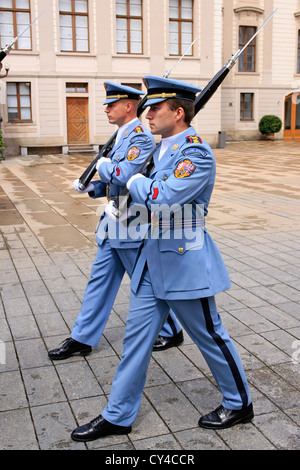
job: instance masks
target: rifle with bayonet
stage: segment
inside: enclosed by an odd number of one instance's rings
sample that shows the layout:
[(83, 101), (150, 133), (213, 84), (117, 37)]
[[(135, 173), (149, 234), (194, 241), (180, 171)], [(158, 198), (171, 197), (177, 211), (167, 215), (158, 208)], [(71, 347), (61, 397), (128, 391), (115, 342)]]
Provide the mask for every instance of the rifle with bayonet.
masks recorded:
[[(245, 50), (275, 13), (277, 8), (267, 19), (242, 49), (233, 54), (231, 59), (223, 66), (200, 93), (194, 103), (195, 115), (202, 109), (211, 98), (225, 79), (230, 71), (233, 67), (238, 59)], [(114, 215), (119, 218), (126, 210), (131, 201), (129, 190), (125, 187), (120, 194), (118, 199), (114, 202)], [(148, 177), (154, 166), (153, 157), (155, 149), (146, 159), (138, 172)]]
[[(117, 135), (117, 130), (102, 148), (96, 158), (92, 161), (88, 167), (84, 172), (79, 179), (78, 186), (80, 190), (84, 190), (92, 179), (96, 172), (96, 165), (98, 161), (101, 157), (107, 157), (112, 149)], [(164, 76), (166, 78), (168, 78), (171, 72), (176, 65), (180, 62), (190, 49), (193, 45), (197, 39), (197, 37), (190, 45), (184, 53), (172, 68), (168, 70)], [(140, 117), (143, 112), (146, 108), (145, 103), (147, 99), (144, 97), (140, 102), (137, 109), (137, 117)]]
[[(114, 145), (117, 134), (117, 130), (101, 149), (99, 153), (83, 173), (79, 179), (78, 186), (80, 190), (84, 190), (92, 179), (96, 172), (96, 165), (98, 161), (101, 157), (107, 157), (111, 151)], [(144, 97), (138, 105), (137, 112), (137, 117), (139, 117), (143, 112), (145, 108), (146, 97)]]

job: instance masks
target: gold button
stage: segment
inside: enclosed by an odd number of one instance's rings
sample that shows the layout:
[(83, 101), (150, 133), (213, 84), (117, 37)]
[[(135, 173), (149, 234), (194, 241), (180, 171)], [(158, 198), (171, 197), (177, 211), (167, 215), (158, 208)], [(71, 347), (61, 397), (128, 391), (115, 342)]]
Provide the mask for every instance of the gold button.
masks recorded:
[(166, 175), (164, 178), (164, 180), (165, 182), (168, 178)]
[(184, 248), (182, 247), (181, 247), (177, 250), (181, 253), (185, 252), (184, 251)]

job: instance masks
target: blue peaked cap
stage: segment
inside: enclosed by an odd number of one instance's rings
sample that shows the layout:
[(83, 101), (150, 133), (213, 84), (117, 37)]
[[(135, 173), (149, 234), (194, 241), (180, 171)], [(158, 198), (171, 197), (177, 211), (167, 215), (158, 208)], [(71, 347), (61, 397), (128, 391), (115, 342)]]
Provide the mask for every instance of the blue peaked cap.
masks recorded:
[(150, 106), (157, 103), (164, 101), (170, 98), (176, 98), (188, 100), (194, 102), (196, 98), (196, 94), (202, 90), (202, 89), (194, 85), (181, 81), (162, 77), (152, 76), (144, 76), (144, 83), (147, 88), (147, 100), (145, 104), (146, 106)]
[(122, 85), (108, 81), (104, 82), (104, 87), (106, 91), (106, 99), (104, 103), (105, 105), (108, 104), (112, 103), (119, 100), (123, 98), (139, 100), (141, 96), (145, 94), (144, 92), (128, 86)]

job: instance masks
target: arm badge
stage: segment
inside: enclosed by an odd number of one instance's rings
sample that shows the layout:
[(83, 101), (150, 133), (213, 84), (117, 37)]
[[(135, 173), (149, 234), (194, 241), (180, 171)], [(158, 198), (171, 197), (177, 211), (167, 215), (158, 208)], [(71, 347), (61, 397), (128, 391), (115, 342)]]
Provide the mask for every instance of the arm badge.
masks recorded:
[(185, 161), (181, 161), (177, 166), (174, 173), (176, 178), (183, 178), (191, 176), (194, 171), (195, 171), (196, 167), (190, 160), (183, 160)]
[(144, 130), (142, 126), (138, 126), (134, 128), (134, 132), (137, 133), (144, 133)]
[(131, 147), (128, 152), (127, 157), (128, 161), (132, 161), (134, 160), (140, 155), (141, 151), (141, 150), (136, 147)]

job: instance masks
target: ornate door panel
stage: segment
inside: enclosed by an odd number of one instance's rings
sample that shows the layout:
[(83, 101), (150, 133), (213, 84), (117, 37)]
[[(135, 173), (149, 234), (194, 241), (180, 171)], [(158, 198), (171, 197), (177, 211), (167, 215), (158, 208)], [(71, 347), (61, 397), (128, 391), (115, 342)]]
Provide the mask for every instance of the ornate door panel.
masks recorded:
[(89, 143), (89, 136), (88, 113), (88, 98), (67, 98), (67, 119), (68, 141), (69, 144), (84, 144)]

